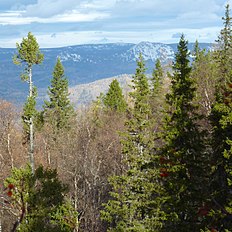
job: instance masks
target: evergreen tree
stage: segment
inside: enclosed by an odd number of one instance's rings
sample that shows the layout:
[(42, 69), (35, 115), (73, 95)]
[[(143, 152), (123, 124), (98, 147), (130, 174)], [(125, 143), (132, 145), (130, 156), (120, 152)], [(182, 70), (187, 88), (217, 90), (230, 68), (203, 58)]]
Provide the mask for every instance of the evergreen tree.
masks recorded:
[(149, 99), (152, 115), (153, 116), (152, 118), (154, 122), (155, 126), (155, 127), (159, 127), (161, 124), (162, 113), (164, 105), (164, 90), (163, 86), (164, 72), (159, 59), (157, 59), (155, 64), (155, 68), (153, 70), (151, 82), (151, 92), (150, 101)]
[(194, 46), (193, 54), (194, 58), (194, 61), (197, 61), (201, 52), (201, 49), (200, 49), (198, 40), (196, 40)]
[(22, 117), (24, 125), (24, 130), (26, 134), (29, 141), (30, 141), (29, 154), (32, 171), (34, 172), (34, 119), (36, 115), (36, 108), (35, 110), (36, 102), (35, 100), (36, 96), (36, 89), (33, 84), (32, 77), (32, 67), (37, 64), (39, 64), (43, 61), (44, 55), (40, 52), (38, 43), (37, 42), (35, 37), (29, 31), (27, 38), (23, 38), (22, 42), (20, 44), (16, 43), (17, 51), (18, 53), (14, 56), (13, 60), (16, 65), (21, 65), (24, 67), (24, 71), (21, 75), (21, 79), (29, 83), (29, 95), (27, 99), (27, 101), (24, 106), (24, 112)]
[(152, 88), (153, 86), (152, 90), (154, 91), (152, 91), (153, 95), (156, 95), (160, 88), (161, 87), (164, 75), (164, 73), (161, 63), (159, 59), (157, 59), (155, 65), (155, 67), (152, 74)]
[(49, 101), (45, 101), (44, 110), (44, 120), (51, 124), (54, 130), (58, 130), (71, 127), (70, 126), (70, 119), (75, 115), (74, 113), (74, 109), (70, 102), (69, 98), (68, 87), (68, 81), (66, 77), (65, 77), (63, 65), (58, 57), (53, 73), (53, 77), (51, 81), (51, 85), (48, 89), (48, 91)]
[(166, 193), (167, 200), (163, 207), (168, 219), (165, 224), (163, 230), (166, 231), (194, 231), (200, 231), (203, 226), (201, 215), (198, 215), (199, 209), (205, 206), (207, 193), (206, 188), (207, 180), (207, 163), (206, 156), (204, 152), (204, 141), (203, 135), (199, 128), (198, 123), (199, 116), (196, 113), (196, 107), (193, 102), (195, 91), (194, 81), (190, 78), (191, 70), (187, 42), (182, 34), (178, 46), (178, 50), (175, 56), (175, 61), (173, 65), (173, 72), (170, 92), (166, 97), (169, 108), (166, 117), (164, 128), (164, 145), (161, 151), (160, 164), (161, 162), (161, 175)]
[(155, 166), (154, 159), (153, 137), (150, 132), (149, 120), (151, 115), (149, 104), (149, 98), (150, 92), (147, 78), (145, 74), (145, 65), (142, 56), (140, 55), (137, 65), (136, 73), (133, 77), (133, 91), (130, 93), (134, 103), (134, 107), (131, 112), (131, 118), (126, 122), (127, 131), (122, 138), (122, 151), (126, 168), (121, 176), (115, 176), (110, 179), (113, 189), (111, 193), (112, 199), (105, 205), (105, 209), (102, 213), (102, 218), (110, 223), (109, 231), (134, 231), (143, 232), (141, 231), (151, 232), (158, 231), (162, 224), (163, 215), (160, 209), (162, 204), (160, 196), (163, 188), (157, 183), (158, 179), (159, 171)]
[(103, 104), (104, 102), (105, 107), (113, 111), (120, 112), (125, 112), (126, 110), (127, 105), (123, 95), (122, 92), (122, 90), (120, 86), (118, 81), (115, 78), (110, 85), (109, 88), (108, 92), (106, 94), (103, 99)]
[(228, 3), (225, 8), (225, 16), (223, 17), (222, 18), (224, 26), (224, 27), (221, 31), (217, 41), (216, 41), (218, 45), (218, 48), (215, 53), (215, 57), (218, 63), (219, 69), (220, 81), (225, 83), (227, 75), (229, 74), (229, 70), (231, 69), (232, 61), (231, 62), (232, 48), (231, 44), (232, 36), (231, 22), (230, 11), (230, 7)]
[(219, 49), (216, 54), (217, 54), (216, 60), (219, 64), (219, 71), (218, 73), (220, 81), (216, 87), (216, 101), (213, 105), (210, 117), (213, 128), (212, 148), (213, 152), (212, 163), (211, 190), (211, 195), (213, 218), (211, 225), (208, 227), (212, 226), (221, 231), (227, 231), (232, 228), (231, 217), (232, 219), (232, 202), (231, 191), (232, 171), (231, 173), (232, 161), (231, 155), (232, 147), (232, 96), (232, 75), (231, 50), (232, 46), (231, 41), (232, 36), (231, 31), (231, 18), (229, 14), (229, 5), (226, 4), (225, 17), (223, 17), (224, 23), (224, 27), (221, 31), (218, 42), (219, 44)]
[(64, 196), (67, 192), (67, 186), (65, 185), (58, 179), (56, 169), (45, 169), (41, 166), (35, 170), (34, 176), (30, 167), (29, 167), (19, 169), (15, 168), (12, 171), (12, 175), (5, 180), (5, 186), (7, 189), (7, 194), (9, 199), (11, 210), (14, 214), (18, 216), (18, 220), (14, 224), (12, 231), (20, 231), (29, 232), (33, 231), (38, 232), (44, 231), (49, 232), (55, 231), (60, 232), (71, 232), (75, 227), (77, 214), (69, 202), (65, 200)]

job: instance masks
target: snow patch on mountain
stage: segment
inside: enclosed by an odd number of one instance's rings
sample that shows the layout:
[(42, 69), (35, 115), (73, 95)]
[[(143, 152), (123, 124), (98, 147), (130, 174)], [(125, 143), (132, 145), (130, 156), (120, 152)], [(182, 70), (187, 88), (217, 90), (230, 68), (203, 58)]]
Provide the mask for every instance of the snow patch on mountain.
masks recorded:
[(121, 56), (127, 61), (134, 61), (138, 59), (140, 52), (145, 60), (150, 60), (154, 61), (158, 58), (163, 62), (168, 61), (166, 60), (173, 59), (174, 57), (174, 51), (170, 46), (160, 43), (144, 42), (140, 42), (140, 43), (135, 45), (125, 53)]
[(81, 61), (81, 57), (80, 55), (75, 53), (61, 52), (59, 55), (61, 62), (70, 61), (79, 62)]

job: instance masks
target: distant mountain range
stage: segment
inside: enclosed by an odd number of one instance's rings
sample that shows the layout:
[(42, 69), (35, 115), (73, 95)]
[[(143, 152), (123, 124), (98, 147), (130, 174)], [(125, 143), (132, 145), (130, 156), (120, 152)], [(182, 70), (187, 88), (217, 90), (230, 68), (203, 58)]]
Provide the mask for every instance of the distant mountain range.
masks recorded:
[[(33, 77), (34, 83), (38, 88), (39, 95), (38, 100), (39, 105), (41, 105), (46, 94), (47, 88), (50, 83), (54, 66), (59, 56), (65, 68), (65, 73), (69, 80), (70, 89), (75, 89), (75, 85), (82, 85), (83, 90), (83, 84), (90, 83), (99, 80), (124, 74), (134, 74), (136, 67), (136, 60), (141, 52), (146, 62), (147, 73), (151, 73), (156, 59), (159, 58), (163, 64), (167, 64), (173, 61), (175, 53), (177, 49), (177, 44), (168, 44), (145, 42), (141, 42), (137, 44), (127, 43), (92, 44), (72, 46), (60, 48), (42, 49), (41, 50), (45, 58), (43, 64), (33, 67)], [(12, 63), (12, 56), (16, 53), (16, 49), (6, 48), (0, 48), (0, 98), (5, 99), (14, 103), (17, 105), (21, 105), (27, 97), (28, 85), (20, 80), (20, 72), (22, 71), (22, 67), (18, 67)], [(206, 43), (199, 43), (200, 47), (208, 50), (212, 49), (212, 44)], [(189, 50), (193, 51), (194, 43), (189, 43)], [(84, 103), (85, 99), (79, 101)], [(81, 95), (87, 97), (84, 93)]]

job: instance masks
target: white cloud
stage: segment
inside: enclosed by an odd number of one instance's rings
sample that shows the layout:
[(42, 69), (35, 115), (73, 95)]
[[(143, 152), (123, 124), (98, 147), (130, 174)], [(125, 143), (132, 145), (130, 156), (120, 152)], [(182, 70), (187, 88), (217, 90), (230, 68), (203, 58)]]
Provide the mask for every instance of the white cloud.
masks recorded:
[[(173, 34), (184, 32), (189, 40), (194, 42), (196, 38), (205, 42), (213, 42), (217, 36), (222, 23), (221, 18), (224, 14), (226, 0), (159, 0), (21, 0), (8, 0), (9, 8), (7, 12), (4, 7), (0, 12), (0, 26), (5, 25), (3, 30), (10, 30), (19, 32), (19, 36), (27, 31), (32, 31), (36, 35), (40, 36), (42, 46), (62, 46), (70, 44), (83, 43), (87, 43), (93, 41), (99, 41), (105, 38), (112, 42), (124, 41), (127, 42), (138, 42), (142, 40), (148, 40), (158, 42), (177, 42), (178, 38), (173, 38)], [(8, 41), (4, 41), (0, 37), (0, 47), (11, 42), (10, 36)], [(0, 8), (3, 1), (6, 7), (7, 0), (0, 0)], [(13, 37), (15, 33), (8, 33)], [(55, 36), (51, 37), (54, 32)]]
[(67, 23), (76, 22), (87, 22), (105, 18), (109, 17), (107, 16), (109, 15), (105, 13), (91, 12), (84, 14), (74, 10), (66, 14), (58, 15), (49, 18), (29, 17), (23, 17), (24, 13), (24, 11), (12, 11), (1, 13), (0, 14), (0, 25), (18, 25), (29, 24), (34, 22), (46, 24), (47, 23), (59, 23), (63, 22)]
[(31, 4), (27, 6), (25, 11), (24, 15), (28, 17), (29, 16), (45, 18), (51, 17), (55, 15), (59, 15), (76, 8), (79, 4), (82, 1), (78, 0), (37, 0), (39, 1), (35, 4)]
[[(190, 42), (195, 42), (196, 38), (200, 42), (214, 42), (221, 28), (217, 27), (210, 28), (194, 29), (183, 28), (175, 29), (165, 29), (157, 31), (150, 32), (150, 31), (143, 32), (139, 31), (111, 31), (113, 32), (105, 31), (89, 31), (73, 32), (57, 33), (53, 34), (49, 33), (39, 34), (32, 32), (36, 37), (40, 47), (46, 48), (55, 47), (60, 47), (81, 44), (96, 43), (100, 43), (104, 41), (111, 42), (119, 42), (138, 43), (142, 41), (146, 41), (168, 43), (176, 43), (180, 40), (178, 36), (173, 36), (174, 34), (178, 34), (185, 33), (186, 39)], [(15, 47), (16, 42), (19, 42), (23, 39), (19, 37), (14, 39), (8, 40), (1, 40), (1, 47)]]

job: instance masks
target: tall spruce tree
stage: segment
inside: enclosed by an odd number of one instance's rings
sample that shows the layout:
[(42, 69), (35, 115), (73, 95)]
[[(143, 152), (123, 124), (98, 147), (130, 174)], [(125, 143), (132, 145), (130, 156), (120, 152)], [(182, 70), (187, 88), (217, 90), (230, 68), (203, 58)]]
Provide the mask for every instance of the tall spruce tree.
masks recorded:
[(34, 172), (34, 119), (36, 115), (36, 107), (35, 109), (36, 103), (35, 99), (36, 97), (36, 89), (33, 84), (32, 77), (32, 67), (42, 62), (44, 57), (42, 53), (40, 52), (38, 43), (37, 43), (36, 39), (30, 31), (27, 37), (23, 39), (21, 43), (16, 45), (17, 49), (17, 54), (13, 57), (14, 64), (23, 66), (24, 70), (21, 75), (21, 79), (29, 83), (29, 95), (26, 102), (24, 106), (23, 113), (22, 117), (24, 126), (24, 130), (30, 143), (29, 150), (29, 154), (32, 171)]
[(164, 75), (164, 73), (161, 63), (159, 59), (157, 59), (155, 65), (155, 67), (152, 74), (152, 91), (153, 89), (152, 93), (153, 95), (157, 95), (157, 93), (159, 90), (162, 84), (163, 79)]
[(109, 88), (108, 92), (106, 94), (103, 99), (103, 103), (107, 109), (109, 109), (113, 111), (120, 112), (125, 112), (127, 107), (127, 105), (123, 95), (122, 90), (120, 86), (118, 81), (115, 78), (110, 85)]
[(127, 130), (123, 135), (121, 140), (122, 146), (122, 151), (126, 168), (121, 176), (113, 176), (110, 180), (113, 189), (111, 193), (112, 199), (105, 204), (105, 209), (102, 213), (102, 218), (110, 223), (109, 225), (108, 231), (126, 231), (151, 232), (158, 231), (162, 226), (163, 215), (160, 209), (162, 204), (161, 199), (162, 187), (157, 183), (159, 174), (159, 169), (155, 168), (154, 159), (153, 137), (149, 130), (150, 128), (149, 121), (151, 114), (149, 103), (149, 96), (150, 92), (147, 78), (145, 74), (145, 65), (141, 54), (137, 62), (136, 74), (133, 77), (133, 91), (130, 93), (134, 103), (134, 107), (131, 112), (131, 118), (126, 122)]
[(232, 52), (231, 42), (232, 36), (231, 38), (232, 31), (231, 26), (230, 7), (228, 3), (225, 8), (225, 16), (223, 17), (222, 18), (224, 26), (224, 27), (221, 31), (217, 41), (216, 41), (218, 45), (218, 48), (215, 53), (216, 56), (215, 57), (218, 62), (219, 70), (220, 70), (219, 73), (221, 80), (219, 81), (225, 81), (227, 75), (228, 75), (232, 62), (231, 57), (232, 55), (231, 50)]
[(66, 77), (65, 78), (64, 70), (63, 66), (60, 60), (60, 58), (58, 58), (53, 73), (53, 77), (51, 81), (51, 85), (48, 89), (48, 91), (49, 101), (45, 101), (44, 110), (44, 121), (46, 121), (51, 125), (54, 130), (59, 131), (60, 129), (69, 128), (70, 126), (70, 120), (74, 115), (74, 109), (70, 102), (69, 98), (68, 87), (68, 81)]
[(204, 226), (201, 220), (203, 220), (199, 214), (199, 210), (205, 207), (207, 191), (206, 192), (207, 176), (207, 171), (206, 156), (204, 152), (204, 137), (198, 126), (198, 121), (199, 117), (196, 113), (196, 107), (193, 102), (195, 91), (194, 81), (190, 78), (191, 71), (188, 48), (188, 43), (182, 34), (178, 46), (178, 50), (175, 56), (175, 61), (173, 65), (173, 73), (171, 83), (171, 91), (166, 97), (167, 103), (169, 107), (166, 117), (164, 128), (164, 145), (161, 151), (160, 164), (161, 175), (166, 193), (167, 200), (163, 207), (168, 219), (163, 227), (163, 231), (200, 231)]
[(151, 93), (150, 100), (149, 100), (154, 123), (155, 123), (155, 127), (158, 128), (161, 123), (162, 114), (161, 111), (163, 111), (164, 101), (164, 87), (163, 89), (164, 72), (161, 63), (159, 59), (157, 59), (155, 63), (155, 68), (153, 69), (151, 83)]
[(231, 155), (232, 149), (232, 80), (232, 64), (231, 60), (232, 48), (232, 40), (231, 21), (229, 5), (226, 5), (225, 13), (225, 17), (221, 18), (224, 20), (224, 28), (222, 29), (218, 40), (219, 48), (216, 52), (216, 60), (219, 65), (219, 71), (218, 73), (220, 82), (216, 85), (216, 101), (213, 105), (210, 117), (213, 128), (212, 147), (213, 152), (212, 163), (211, 192), (212, 209), (214, 213), (212, 221), (208, 228), (213, 227), (221, 231), (232, 231), (232, 199), (231, 195), (232, 187), (232, 159)]

